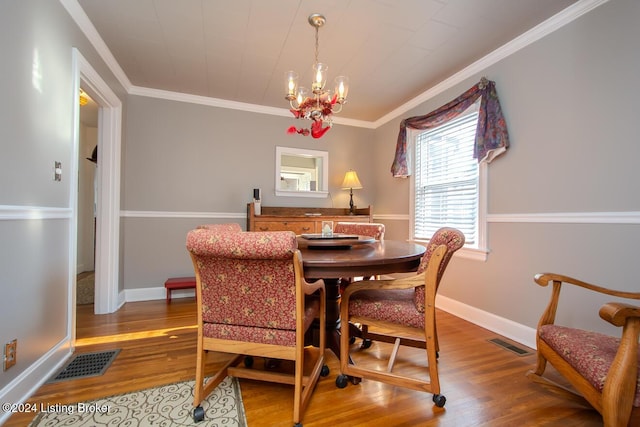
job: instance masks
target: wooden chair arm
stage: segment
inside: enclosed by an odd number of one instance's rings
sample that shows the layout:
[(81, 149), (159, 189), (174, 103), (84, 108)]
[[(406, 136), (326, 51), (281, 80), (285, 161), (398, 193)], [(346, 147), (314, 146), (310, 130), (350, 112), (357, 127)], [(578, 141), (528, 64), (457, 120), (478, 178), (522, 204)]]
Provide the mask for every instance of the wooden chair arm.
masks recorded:
[(602, 319), (618, 327), (624, 326), (628, 318), (640, 318), (640, 307), (623, 303), (615, 303), (611, 302), (603, 305), (599, 311), (599, 314)]
[(572, 277), (553, 273), (540, 273), (535, 275), (534, 281), (541, 286), (546, 286), (550, 283), (565, 283), (585, 288), (597, 292), (618, 297), (633, 299), (640, 299), (640, 293), (614, 290), (592, 284), (576, 279)]
[(342, 298), (347, 300), (353, 293), (366, 290), (375, 290), (404, 289), (413, 288), (425, 285), (425, 273), (421, 273), (421, 274), (405, 278), (384, 280), (371, 280), (359, 281), (355, 284), (351, 284), (343, 291)]
[(303, 290), (306, 295), (310, 295), (314, 293), (319, 290), (322, 290), (323, 294), (325, 291), (325, 285), (324, 280), (320, 279), (316, 281), (311, 283), (307, 282), (304, 280), (302, 280)]
[(553, 288), (548, 305), (542, 315), (538, 324), (538, 328), (543, 325), (554, 323), (562, 284), (564, 283), (584, 288), (592, 291), (617, 297), (633, 299), (640, 299), (640, 293), (634, 292), (629, 292), (613, 290), (585, 282), (569, 276), (552, 273), (539, 273), (534, 276), (535, 282), (541, 286), (546, 286), (550, 283), (553, 283)]
[(353, 293), (368, 290), (382, 290), (415, 288), (419, 286), (428, 286), (427, 280), (431, 274), (432, 280), (436, 281), (437, 272), (441, 261), (447, 250), (446, 245), (439, 245), (433, 252), (431, 256), (435, 262), (430, 261), (427, 270), (417, 275), (403, 278), (387, 280), (375, 280), (359, 281), (355, 284), (348, 286), (342, 295), (342, 299), (347, 303), (349, 298)]
[(320, 279), (310, 283), (305, 280), (304, 281), (302, 256), (300, 251), (296, 250), (294, 254), (294, 262), (295, 268), (300, 279), (303, 291), (306, 295), (310, 295), (319, 290), (322, 290), (323, 295), (325, 292), (325, 285), (324, 280)]

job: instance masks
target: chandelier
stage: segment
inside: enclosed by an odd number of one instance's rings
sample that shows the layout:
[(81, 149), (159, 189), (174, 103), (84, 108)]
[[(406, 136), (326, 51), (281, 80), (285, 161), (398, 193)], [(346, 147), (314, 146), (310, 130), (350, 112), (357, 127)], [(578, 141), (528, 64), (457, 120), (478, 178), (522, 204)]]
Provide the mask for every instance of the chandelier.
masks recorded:
[(318, 62), (319, 37), (318, 36), (319, 28), (325, 24), (326, 19), (323, 15), (315, 13), (309, 16), (308, 23), (315, 28), (315, 61), (313, 67), (313, 78), (310, 94), (307, 88), (298, 86), (298, 74), (293, 71), (289, 71), (285, 73), (286, 94), (285, 98), (289, 101), (292, 113), (295, 118), (311, 120), (311, 129), (303, 128), (289, 127), (287, 133), (292, 134), (296, 133), (306, 136), (310, 134), (313, 138), (320, 138), (332, 127), (332, 115), (341, 111), (347, 97), (349, 81), (347, 76), (339, 76), (335, 78), (335, 89), (333, 93), (325, 88), (326, 84), (328, 67), (326, 64)]

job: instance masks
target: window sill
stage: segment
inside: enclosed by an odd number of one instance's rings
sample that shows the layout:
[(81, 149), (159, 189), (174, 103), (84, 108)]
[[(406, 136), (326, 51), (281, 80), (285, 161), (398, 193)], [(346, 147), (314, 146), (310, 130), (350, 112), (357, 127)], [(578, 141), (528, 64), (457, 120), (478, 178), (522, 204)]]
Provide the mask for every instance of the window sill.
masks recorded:
[(453, 255), (458, 257), (477, 261), (486, 262), (489, 253), (488, 249), (472, 248), (463, 247)]

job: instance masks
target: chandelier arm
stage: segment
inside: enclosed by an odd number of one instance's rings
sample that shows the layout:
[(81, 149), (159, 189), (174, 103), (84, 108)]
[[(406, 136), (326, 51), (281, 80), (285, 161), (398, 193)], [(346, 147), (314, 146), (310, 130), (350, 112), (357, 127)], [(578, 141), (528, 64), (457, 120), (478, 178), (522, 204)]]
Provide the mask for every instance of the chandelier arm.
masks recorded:
[(319, 27), (317, 26), (315, 26), (315, 62), (317, 65), (318, 61), (319, 43)]

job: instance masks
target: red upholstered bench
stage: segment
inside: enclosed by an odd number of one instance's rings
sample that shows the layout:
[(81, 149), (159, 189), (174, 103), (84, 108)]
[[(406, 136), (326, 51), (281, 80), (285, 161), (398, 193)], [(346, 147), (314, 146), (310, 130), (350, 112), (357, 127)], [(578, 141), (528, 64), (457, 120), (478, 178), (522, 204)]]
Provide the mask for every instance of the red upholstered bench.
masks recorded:
[(195, 289), (196, 281), (195, 277), (179, 277), (177, 278), (170, 278), (166, 280), (164, 285), (166, 289), (166, 298), (168, 304), (171, 300), (171, 291), (179, 289)]

